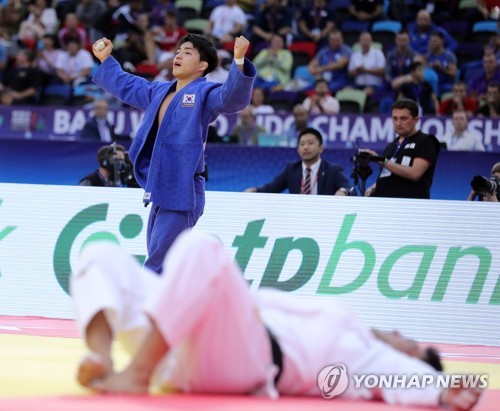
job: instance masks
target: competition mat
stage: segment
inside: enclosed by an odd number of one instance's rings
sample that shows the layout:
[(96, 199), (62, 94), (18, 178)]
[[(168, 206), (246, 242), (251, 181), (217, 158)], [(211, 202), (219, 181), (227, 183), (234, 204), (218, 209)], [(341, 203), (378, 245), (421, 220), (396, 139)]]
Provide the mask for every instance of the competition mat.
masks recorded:
[[(328, 410), (365, 411), (387, 410), (392, 411), (422, 411), (421, 407), (390, 406), (384, 403), (348, 401), (339, 399), (327, 400), (320, 398), (301, 398), (285, 397), (276, 401), (246, 396), (168, 394), (147, 396), (95, 395), (79, 387), (74, 380), (76, 365), (85, 351), (82, 340), (78, 337), (74, 321), (33, 317), (10, 317), (0, 316), (0, 411), (89, 411), (103, 411), (118, 410), (125, 411), (166, 411), (197, 410), (218, 411), (231, 410), (245, 411), (249, 410), (270, 411)], [(496, 411), (500, 402), (500, 347), (437, 345), (443, 356), (446, 371), (450, 373), (476, 373), (489, 375), (489, 385), (476, 409), (480, 411)], [(114, 352), (118, 369), (126, 363), (126, 355), (116, 347)]]

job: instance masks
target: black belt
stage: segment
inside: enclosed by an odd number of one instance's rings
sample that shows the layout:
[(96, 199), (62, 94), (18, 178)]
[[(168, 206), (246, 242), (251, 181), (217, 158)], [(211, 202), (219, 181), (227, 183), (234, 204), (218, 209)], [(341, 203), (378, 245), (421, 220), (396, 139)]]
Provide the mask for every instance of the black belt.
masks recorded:
[(282, 374), (283, 368), (283, 355), (279, 344), (272, 332), (267, 328), (267, 330), (270, 340), (271, 344), (272, 352), (273, 363), (278, 367), (278, 372), (274, 380), (275, 386), (277, 385), (280, 378)]

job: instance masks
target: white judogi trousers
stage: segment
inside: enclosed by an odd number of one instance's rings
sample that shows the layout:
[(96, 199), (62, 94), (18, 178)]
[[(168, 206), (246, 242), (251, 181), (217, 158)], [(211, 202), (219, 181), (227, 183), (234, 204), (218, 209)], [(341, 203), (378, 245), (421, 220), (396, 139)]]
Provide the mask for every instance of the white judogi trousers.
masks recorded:
[[(222, 244), (213, 236), (195, 231), (187, 231), (180, 235), (166, 257), (162, 277), (150, 272), (117, 246), (109, 243), (95, 243), (83, 250), (78, 268), (71, 279), (71, 291), (75, 305), (77, 320), (82, 336), (93, 317), (102, 309), (115, 335), (133, 355), (154, 321), (171, 350), (159, 366), (155, 377), (157, 384), (167, 383), (187, 392), (234, 393), (263, 393), (273, 397), (277, 395), (273, 382), (278, 368), (272, 363), (271, 345), (264, 323), (275, 335), (283, 351), (284, 367), (277, 389), (281, 394), (317, 396), (321, 394), (317, 384), (317, 376), (325, 366), (344, 363), (350, 373), (395, 374), (437, 374), (430, 366), (395, 350), (375, 338), (353, 313), (341, 305), (328, 300), (308, 300), (275, 290), (260, 290), (255, 293), (250, 292), (239, 268), (225, 251)], [(380, 397), (388, 403), (415, 405), (438, 405), (440, 390), (432, 386), (415, 389), (393, 389), (371, 390), (365, 388), (355, 389), (352, 380), (342, 396), (354, 399)]]

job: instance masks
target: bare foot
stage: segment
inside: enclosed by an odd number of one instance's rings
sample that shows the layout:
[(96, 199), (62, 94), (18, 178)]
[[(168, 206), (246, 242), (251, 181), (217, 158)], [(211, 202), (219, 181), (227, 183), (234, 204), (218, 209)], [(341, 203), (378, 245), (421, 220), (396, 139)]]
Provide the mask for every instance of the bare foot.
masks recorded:
[(482, 390), (477, 388), (469, 388), (461, 387), (459, 388), (449, 388), (444, 390), (441, 395), (441, 404), (448, 407), (452, 410), (457, 411), (467, 411), (472, 409), (477, 403), (482, 393)]
[(138, 373), (136, 373), (129, 368), (119, 373), (110, 373), (102, 379), (94, 380), (90, 383), (90, 388), (102, 393), (119, 394), (148, 394), (149, 384), (149, 380), (143, 377)]
[(114, 370), (113, 368), (111, 360), (100, 355), (94, 352), (90, 352), (83, 357), (79, 365), (76, 376), (77, 380), (82, 386), (86, 387), (90, 387), (91, 383), (96, 380), (99, 380), (105, 377)]

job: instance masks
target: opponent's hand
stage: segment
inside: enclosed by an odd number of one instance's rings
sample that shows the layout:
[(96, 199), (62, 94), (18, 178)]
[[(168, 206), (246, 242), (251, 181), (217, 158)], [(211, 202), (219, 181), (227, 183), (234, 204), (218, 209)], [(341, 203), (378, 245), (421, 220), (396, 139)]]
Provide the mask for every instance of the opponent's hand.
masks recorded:
[(250, 43), (244, 36), (240, 36), (235, 38), (234, 47), (234, 58), (238, 59), (243, 58), (244, 58)]
[[(113, 49), (113, 45), (112, 41), (104, 37), (95, 42), (92, 47), (93, 54), (101, 61), (101, 63), (107, 58), (110, 56)], [(96, 49), (96, 47), (101, 41), (103, 42), (105, 47), (101, 50)]]

